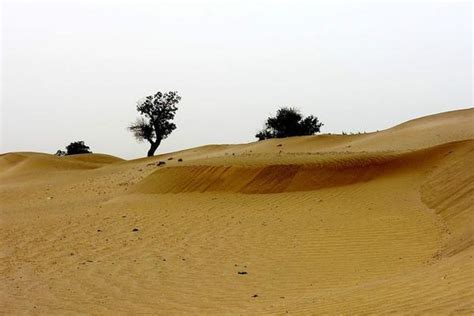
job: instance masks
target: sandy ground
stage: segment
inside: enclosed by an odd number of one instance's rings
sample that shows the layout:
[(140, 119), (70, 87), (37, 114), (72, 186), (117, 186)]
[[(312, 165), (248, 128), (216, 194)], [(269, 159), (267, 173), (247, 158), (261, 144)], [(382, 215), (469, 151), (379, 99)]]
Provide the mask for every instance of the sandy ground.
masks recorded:
[[(474, 314), (473, 208), (474, 198), (474, 108), (424, 117), (381, 132), (358, 135), (325, 135), (272, 140), (240, 145), (207, 146), (151, 158), (130, 161), (99, 154), (62, 157), (36, 153), (9, 153), (0, 156), (1, 246), (0, 312), (6, 314), (312, 314)], [(165, 166), (156, 166), (157, 161), (167, 161)]]

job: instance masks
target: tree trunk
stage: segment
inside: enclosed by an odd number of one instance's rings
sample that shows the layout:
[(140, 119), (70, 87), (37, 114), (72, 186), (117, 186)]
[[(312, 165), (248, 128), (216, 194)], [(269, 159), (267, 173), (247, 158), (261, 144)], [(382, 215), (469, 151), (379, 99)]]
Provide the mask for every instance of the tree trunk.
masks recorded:
[(158, 140), (154, 142), (151, 142), (150, 148), (147, 154), (148, 157), (150, 157), (154, 156), (155, 152), (159, 146), (161, 142), (161, 140)]

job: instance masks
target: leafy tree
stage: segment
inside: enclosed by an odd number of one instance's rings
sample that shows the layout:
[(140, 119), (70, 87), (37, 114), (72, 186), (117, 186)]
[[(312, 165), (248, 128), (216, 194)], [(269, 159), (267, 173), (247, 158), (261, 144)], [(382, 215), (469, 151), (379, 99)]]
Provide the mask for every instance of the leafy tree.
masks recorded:
[(298, 109), (289, 107), (283, 107), (278, 110), (275, 117), (269, 117), (266, 121), (264, 128), (255, 135), (259, 140), (263, 140), (271, 138), (282, 138), (294, 136), (313, 135), (319, 132), (323, 123), (319, 122), (318, 118), (311, 115), (304, 118)]
[(148, 96), (143, 100), (138, 102), (137, 106), (137, 110), (142, 116), (128, 127), (138, 141), (147, 141), (151, 144), (147, 154), (148, 157), (152, 157), (164, 138), (167, 138), (177, 126), (172, 121), (178, 108), (177, 105), (180, 102), (181, 98), (176, 92), (171, 91), (166, 93), (158, 92), (154, 95)]
[[(67, 147), (66, 145), (66, 155), (84, 154), (91, 153), (93, 153), (90, 151), (90, 147), (86, 146), (83, 140), (70, 143)], [(57, 154), (61, 152), (62, 151), (58, 151)]]

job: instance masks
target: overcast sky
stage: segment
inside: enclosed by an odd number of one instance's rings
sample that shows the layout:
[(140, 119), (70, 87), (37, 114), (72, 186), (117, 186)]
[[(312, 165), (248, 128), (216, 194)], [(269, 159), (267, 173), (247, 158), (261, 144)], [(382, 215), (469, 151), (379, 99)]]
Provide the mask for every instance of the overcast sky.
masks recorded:
[(36, 1), (2, 1), (1, 75), (1, 152), (18, 151), (54, 152), (75, 140), (84, 140), (93, 151), (129, 158), (145, 156), (148, 144), (136, 142), (125, 127), (136, 118), (136, 100), (159, 91), (177, 90), (182, 97), (176, 120), (178, 128), (158, 149), (158, 153), (207, 144), (251, 142), (267, 116), (274, 113), (278, 106), (297, 106), (306, 114), (314, 114), (324, 122), (323, 132), (368, 131), (383, 129), (419, 116), (472, 106), (472, 10), (470, 2), (385, 2), (269, 0), (207, 1)]

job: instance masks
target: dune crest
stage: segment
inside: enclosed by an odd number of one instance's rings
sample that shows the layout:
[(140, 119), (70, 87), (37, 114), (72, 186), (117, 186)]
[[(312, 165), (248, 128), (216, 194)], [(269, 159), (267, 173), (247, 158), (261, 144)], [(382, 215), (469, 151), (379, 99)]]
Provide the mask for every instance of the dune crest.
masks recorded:
[(447, 154), (457, 150), (474, 149), (474, 141), (462, 141), (411, 152), (404, 152), (399, 154), (387, 153), (373, 153), (345, 155), (334, 153), (322, 156), (314, 155), (289, 156), (287, 157), (266, 155), (255, 158), (249, 156), (241, 159), (238, 163), (233, 165), (229, 159), (212, 159), (208, 165), (177, 166), (159, 169), (148, 176), (136, 186), (136, 192), (147, 193), (222, 192), (249, 193), (278, 193), (302, 191), (311, 191), (326, 188), (349, 185), (359, 182), (366, 182), (382, 176), (392, 176), (397, 173), (419, 173), (421, 168), (430, 168)]

